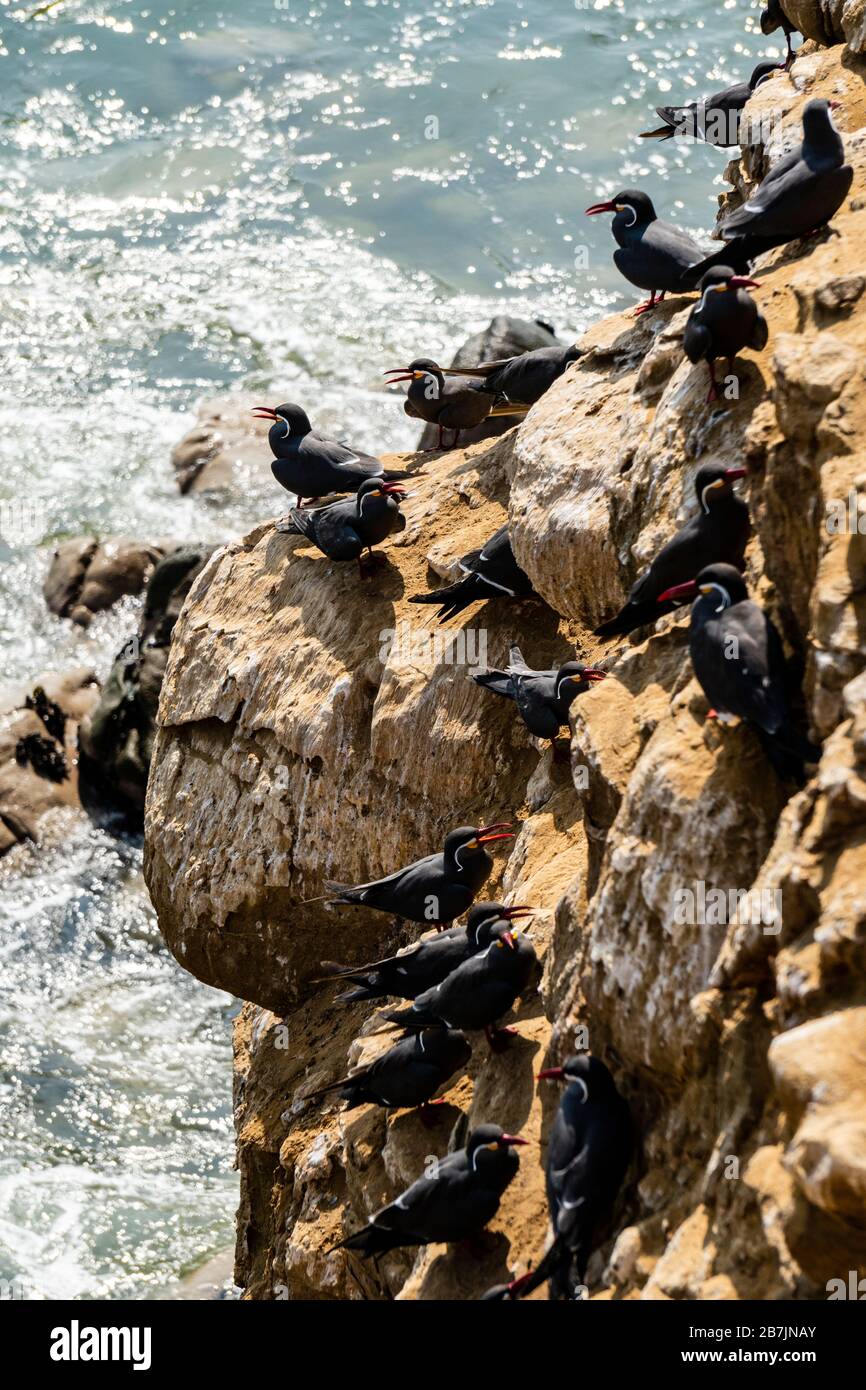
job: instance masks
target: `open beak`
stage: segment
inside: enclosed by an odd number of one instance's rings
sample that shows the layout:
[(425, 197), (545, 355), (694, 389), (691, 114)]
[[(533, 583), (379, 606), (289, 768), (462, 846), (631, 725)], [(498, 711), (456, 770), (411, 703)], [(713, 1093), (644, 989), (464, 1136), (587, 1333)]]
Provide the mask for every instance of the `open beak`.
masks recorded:
[(732, 482), (748, 476), (748, 469), (743, 467), (730, 468), (725, 470), (724, 475), (725, 481)]
[(616, 212), (616, 204), (610, 200), (593, 205), (586, 209), (585, 215), (595, 215), (603, 213)]
[(413, 380), (417, 377), (424, 374), (416, 372), (404, 367), (390, 370), (383, 374), (390, 379), (385, 383), (390, 385)]
[(276, 412), (271, 408), (262, 406), (253, 408), (251, 413), (258, 419), (267, 419), (273, 421), (278, 419)]
[(384, 482), (380, 485), (382, 493), (396, 497), (401, 500), (406, 497), (406, 492), (399, 482)]
[(657, 602), (661, 603), (672, 600), (685, 599), (694, 596), (697, 592), (697, 584), (695, 580), (691, 580), (686, 582), (672, 587), (666, 590), (658, 597)]
[(515, 920), (519, 917), (533, 914), (535, 910), (531, 907), (519, 906), (505, 907), (500, 915), (509, 921)]
[(509, 931), (502, 934), (500, 940), (506, 944), (512, 951), (516, 948), (516, 937), (514, 933)]
[(527, 1146), (529, 1141), (519, 1136), (506, 1133), (502, 1135), (497, 1142), (501, 1146)]
[(572, 679), (578, 682), (584, 681), (595, 682), (605, 680), (607, 673), (597, 668), (585, 667), (581, 676), (572, 677)]
[(560, 1066), (556, 1067), (546, 1068), (540, 1071), (537, 1075), (538, 1080), (564, 1080), (564, 1068)]
[(754, 289), (761, 289), (760, 283), (746, 277), (736, 275), (731, 277), (728, 283), (728, 288), (733, 289), (739, 288)]
[(514, 838), (514, 834), (507, 828), (512, 823), (497, 823), (485, 826), (479, 828), (476, 837), (477, 843), (481, 845), (487, 844), (499, 840)]

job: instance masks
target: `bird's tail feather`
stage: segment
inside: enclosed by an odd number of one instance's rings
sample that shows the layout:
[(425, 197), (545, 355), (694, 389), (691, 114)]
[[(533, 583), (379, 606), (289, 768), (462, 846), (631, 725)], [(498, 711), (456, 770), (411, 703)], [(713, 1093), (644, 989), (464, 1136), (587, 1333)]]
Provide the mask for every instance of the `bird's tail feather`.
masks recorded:
[(513, 693), (511, 687), (511, 678), (508, 672), (494, 669), (473, 673), (472, 680), (480, 686), (506, 698), (513, 698)]
[(789, 725), (784, 725), (777, 731), (771, 734), (757, 726), (758, 736), (770, 763), (783, 781), (792, 781), (801, 786), (806, 779), (805, 765), (817, 763), (821, 757), (821, 749)]
[(462, 611), (482, 596), (478, 592), (478, 576), (471, 572), (452, 585), (424, 594), (412, 596), (410, 602), (422, 604), (441, 604), (437, 617), (443, 622)]

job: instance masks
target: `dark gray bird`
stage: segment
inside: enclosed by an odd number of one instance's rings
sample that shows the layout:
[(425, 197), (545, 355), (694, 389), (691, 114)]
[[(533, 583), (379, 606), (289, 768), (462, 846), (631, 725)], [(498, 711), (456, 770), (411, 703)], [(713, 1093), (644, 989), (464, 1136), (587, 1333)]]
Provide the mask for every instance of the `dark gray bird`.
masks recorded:
[(650, 299), (636, 307), (635, 317), (648, 311), (668, 293), (684, 293), (695, 285), (688, 283), (691, 267), (705, 259), (705, 253), (696, 241), (674, 225), (659, 220), (651, 200), (647, 194), (638, 190), (624, 190), (608, 201), (597, 203), (586, 210), (587, 216), (613, 212), (612, 232), (619, 248), (614, 252), (614, 262), (621, 274), (635, 286), (650, 293)]
[(532, 913), (533, 909), (519, 906), (508, 907), (498, 902), (477, 903), (468, 911), (466, 925), (449, 928), (394, 956), (373, 963), (352, 967), (323, 962), (324, 980), (338, 979), (352, 982), (356, 987), (337, 997), (338, 1001), (352, 1002), (390, 996), (411, 1000), (442, 981), (465, 960), (487, 947), (497, 934), (508, 929), (508, 923)]
[(683, 345), (686, 355), (692, 363), (706, 362), (710, 378), (710, 386), (707, 398), (708, 403), (718, 399), (719, 389), (715, 373), (715, 359), (727, 358), (729, 374), (733, 374), (734, 360), (739, 351), (747, 347), (759, 352), (765, 348), (768, 340), (768, 324), (748, 292), (748, 288), (760, 288), (757, 282), (735, 274), (729, 266), (717, 265), (705, 273), (700, 283), (701, 299), (692, 309), (684, 331)]
[(453, 830), (446, 836), (442, 852), (427, 856), (384, 878), (360, 885), (350, 886), (329, 881), (324, 885), (334, 903), (369, 907), (429, 926), (450, 923), (469, 909), (492, 869), (493, 862), (484, 845), (514, 837), (506, 822), (479, 827), (463, 827)]
[(385, 1013), (385, 1019), (408, 1029), (441, 1025), (474, 1031), (483, 1029), (493, 1051), (500, 1050), (514, 1030), (496, 1028), (497, 1023), (510, 1009), (529, 983), (537, 962), (535, 950), (527, 936), (507, 931), (498, 935), (484, 951), (473, 956), (458, 967), (438, 985), (418, 996), (410, 1008)]
[(698, 510), (660, 551), (632, 588), (627, 603), (616, 617), (596, 629), (595, 635), (606, 638), (626, 634), (661, 617), (688, 600), (684, 598), (662, 602), (660, 598), (665, 590), (694, 578), (706, 565), (719, 561), (733, 565), (741, 572), (745, 567), (745, 553), (751, 530), (747, 504), (734, 492), (734, 482), (747, 475), (746, 467), (726, 468), (713, 464), (705, 464), (698, 469), (695, 479)]
[(799, 31), (788, 19), (779, 0), (768, 0), (766, 7), (762, 13), (760, 21), (762, 33), (767, 37), (781, 27), (785, 35), (787, 47), (787, 60), (784, 66), (788, 70), (794, 61), (795, 55), (791, 41), (791, 35)]
[(495, 1124), (483, 1124), (472, 1130), (465, 1148), (436, 1161), (433, 1171), (418, 1179), (401, 1196), (377, 1213), (366, 1226), (334, 1247), (355, 1251), (364, 1256), (376, 1255), (400, 1247), (460, 1241), (480, 1231), (497, 1213), (502, 1195), (519, 1170), (519, 1159), (513, 1147), (528, 1143), (519, 1136), (508, 1134)]
[(512, 645), (509, 655), (509, 666), (504, 670), (491, 669), (474, 674), (472, 678), (478, 685), (515, 702), (523, 722), (534, 736), (555, 742), (559, 729), (568, 724), (570, 706), (578, 695), (587, 691), (593, 683), (604, 679), (606, 673), (596, 668), (569, 661), (556, 670), (534, 671), (526, 663), (518, 646)]
[(424, 594), (412, 596), (409, 602), (421, 604), (440, 604), (437, 616), (443, 623), (475, 602), (483, 602), (496, 597), (518, 600), (531, 596), (533, 592), (530, 579), (515, 561), (507, 525), (498, 531), (482, 549), (463, 556), (458, 563), (465, 576), (452, 585)]
[(299, 533), (312, 541), (321, 552), (334, 561), (358, 561), (360, 573), (364, 576), (363, 555), (365, 548), (372, 558), (372, 547), (382, 542), (391, 534), (405, 528), (405, 521), (398, 504), (406, 493), (398, 484), (375, 478), (364, 481), (354, 497), (314, 509), (292, 509), (287, 520), (277, 524), (278, 531)]
[(777, 72), (786, 68), (785, 63), (763, 62), (755, 68), (748, 82), (739, 83), (700, 102), (693, 102), (683, 106), (662, 106), (655, 108), (664, 123), (660, 128), (640, 134), (642, 139), (668, 140), (676, 136), (702, 140), (715, 146), (727, 148), (740, 144), (740, 120), (742, 111), (751, 95)]
[(281, 486), (298, 497), (298, 506), (302, 508), (304, 498), (316, 499), (338, 493), (355, 493), (367, 479), (375, 478), (394, 483), (412, 476), (406, 471), (385, 470), (378, 458), (352, 450), (348, 445), (321, 435), (314, 431), (305, 411), (297, 405), (284, 404), (273, 409), (269, 407), (255, 407), (252, 412), (256, 418), (273, 420), (268, 437), (274, 459), (271, 465), (274, 476)]
[(694, 580), (663, 592), (662, 599), (685, 599), (696, 595), (691, 614), (690, 649), (694, 673), (712, 707), (711, 715), (725, 722), (736, 716), (752, 724), (773, 766), (783, 778), (803, 781), (805, 763), (818, 762), (822, 750), (808, 741), (792, 724), (788, 708), (786, 663), (781, 639), (769, 616), (751, 600), (741, 574), (729, 564), (713, 564), (703, 569)]
[(473, 368), (443, 369), (445, 375), (460, 375), (481, 380), (481, 389), (492, 394), (500, 400), (519, 406), (530, 406), (536, 403), (571, 364), (582, 356), (582, 350), (574, 345), (565, 347), (557, 345), (533, 350), (508, 358), (482, 363)]
[(439, 433), (438, 448), (442, 450), (445, 430), (453, 430), (452, 448), (458, 446), (461, 431), (475, 428), (492, 415), (519, 415), (525, 413), (525, 407), (511, 405), (467, 373), (449, 371), (448, 380), (439, 365), (430, 358), (416, 358), (408, 366), (389, 370), (389, 386), (406, 381), (410, 383), (404, 407), (405, 414), (437, 426)]
[(573, 1299), (583, 1281), (598, 1229), (609, 1219), (634, 1151), (634, 1131), (628, 1104), (617, 1090), (610, 1072), (601, 1060), (583, 1054), (572, 1056), (563, 1066), (541, 1070), (539, 1080), (555, 1080), (568, 1083), (551, 1130), (546, 1163), (547, 1198), (555, 1238), (532, 1275), (521, 1282), (520, 1295), (525, 1296), (547, 1278), (552, 1300)]
[(830, 101), (815, 98), (806, 104), (803, 114), (803, 142), (773, 167), (746, 203), (723, 222), (720, 229), (721, 235), (731, 247), (744, 237), (761, 238), (779, 244), (796, 240), (828, 224), (848, 196), (853, 178), (853, 169), (845, 163), (844, 143), (833, 121)]
[(338, 1090), (340, 1099), (346, 1101), (348, 1111), (365, 1103), (387, 1108), (412, 1108), (426, 1105), (445, 1083), (468, 1063), (471, 1056), (471, 1045), (460, 1031), (434, 1028), (401, 1039), (386, 1053), (370, 1064), (341, 1079), (308, 1094), (304, 1100), (316, 1099)]

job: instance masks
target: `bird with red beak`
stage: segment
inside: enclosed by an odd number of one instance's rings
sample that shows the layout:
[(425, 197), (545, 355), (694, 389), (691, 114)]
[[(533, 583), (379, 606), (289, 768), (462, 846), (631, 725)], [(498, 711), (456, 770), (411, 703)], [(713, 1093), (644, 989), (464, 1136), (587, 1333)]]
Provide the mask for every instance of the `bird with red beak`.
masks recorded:
[(515, 415), (515, 421), (527, 412), (528, 407), (520, 404), (510, 404), (504, 396), (488, 389), (485, 380), (449, 372), (448, 377), (434, 360), (427, 358), (416, 358), (405, 368), (390, 369), (386, 374), (389, 386), (405, 382), (409, 383), (404, 409), (407, 415), (434, 425), (438, 428), (438, 449), (443, 449), (445, 431), (454, 432), (450, 448), (458, 447), (461, 431), (475, 428), (492, 415)]
[(494, 932), (494, 939), (486, 950), (471, 957), (433, 988), (417, 996), (411, 1007), (386, 1013), (385, 1019), (409, 1030), (432, 1026), (453, 1027), (465, 1031), (484, 1031), (492, 1051), (502, 1050), (515, 1030), (501, 1027), (500, 1022), (527, 988), (537, 967), (537, 956), (526, 932), (518, 934), (509, 928)]
[(332, 903), (373, 908), (429, 927), (449, 924), (468, 910), (492, 871), (493, 861), (485, 847), (514, 837), (509, 823), (493, 823), (479, 827), (460, 827), (446, 835), (442, 852), (429, 855), (383, 878), (354, 886), (331, 882), (325, 884)]
[(747, 290), (761, 288), (756, 281), (736, 274), (730, 266), (716, 265), (707, 271), (700, 283), (701, 300), (692, 309), (684, 331), (683, 343), (686, 355), (692, 363), (706, 362), (710, 378), (710, 387), (706, 402), (710, 403), (718, 400), (719, 388), (715, 373), (715, 361), (719, 358), (727, 358), (728, 376), (734, 380), (734, 359), (743, 348), (761, 352), (768, 342), (768, 324)]
[(686, 279), (691, 266), (705, 257), (705, 253), (698, 243), (677, 227), (659, 219), (649, 195), (639, 190), (623, 190), (612, 199), (594, 204), (585, 211), (588, 216), (613, 212), (612, 231), (618, 246), (613, 258), (617, 269), (631, 284), (650, 293), (650, 299), (636, 307), (635, 317), (649, 311), (669, 293), (685, 293), (695, 286)]
[(363, 483), (374, 477), (392, 484), (407, 479), (412, 475), (405, 471), (385, 470), (379, 458), (355, 450), (343, 443), (320, 434), (314, 430), (306, 413), (299, 405), (288, 403), (275, 407), (257, 406), (251, 411), (256, 419), (273, 421), (268, 433), (268, 441), (274, 457), (271, 467), (274, 476), (281, 486), (298, 497), (298, 506), (302, 507), (305, 498), (316, 499), (343, 493), (356, 493)]
[(468, 912), (465, 926), (455, 926), (423, 939), (410, 949), (376, 962), (355, 966), (342, 966), (323, 961), (323, 976), (319, 982), (334, 980), (351, 983), (353, 987), (337, 997), (338, 1001), (353, 1002), (390, 996), (411, 1000), (442, 981), (467, 959), (488, 947), (494, 938), (510, 928), (510, 924), (533, 914), (533, 908), (517, 905), (509, 906), (496, 902), (481, 902), (474, 905)]
[(634, 1151), (634, 1129), (628, 1104), (618, 1091), (610, 1071), (600, 1059), (577, 1053), (561, 1065), (544, 1068), (539, 1074), (539, 1081), (553, 1081), (566, 1085), (551, 1129), (546, 1162), (546, 1185), (553, 1240), (532, 1274), (521, 1282), (520, 1296), (527, 1295), (548, 1279), (550, 1300), (571, 1300), (579, 1296), (591, 1252), (604, 1235)]
[(424, 1176), (418, 1179), (393, 1202), (375, 1214), (365, 1226), (333, 1248), (350, 1250), (366, 1257), (402, 1247), (413, 1247), (464, 1240), (482, 1230), (497, 1213), (502, 1195), (518, 1172), (519, 1159), (515, 1149), (529, 1143), (520, 1136), (505, 1132), (497, 1124), (481, 1124), (470, 1133), (466, 1146), (426, 1167)]
[(525, 725), (534, 736), (551, 741), (556, 757), (556, 739), (560, 728), (568, 725), (570, 707), (577, 697), (605, 679), (606, 673), (598, 668), (570, 661), (553, 670), (535, 671), (527, 665), (518, 646), (511, 645), (508, 666), (503, 670), (490, 669), (473, 674), (472, 678), (478, 685), (514, 702)]
[(400, 510), (400, 501), (407, 495), (399, 483), (387, 482), (379, 478), (370, 478), (362, 483), (355, 497), (314, 509), (294, 509), (279, 527), (280, 531), (300, 534), (312, 542), (328, 559), (341, 562), (357, 561), (361, 578), (366, 576), (364, 551), (373, 560), (373, 546), (379, 544), (393, 533), (405, 529), (405, 518)]
[(671, 587), (694, 576), (708, 563), (719, 560), (735, 566), (742, 571), (745, 567), (745, 554), (751, 530), (748, 506), (734, 491), (734, 484), (748, 473), (744, 467), (726, 467), (715, 464), (704, 464), (697, 471), (694, 482), (698, 510), (655, 557), (650, 566), (633, 585), (627, 602), (615, 617), (596, 629), (596, 635), (605, 638), (624, 635), (673, 611), (683, 600), (661, 596), (671, 592)]

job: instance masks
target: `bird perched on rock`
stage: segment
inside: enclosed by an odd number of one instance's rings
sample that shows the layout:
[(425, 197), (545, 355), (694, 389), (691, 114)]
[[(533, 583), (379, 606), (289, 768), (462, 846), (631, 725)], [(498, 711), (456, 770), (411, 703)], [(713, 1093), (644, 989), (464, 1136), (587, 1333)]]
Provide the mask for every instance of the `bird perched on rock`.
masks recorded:
[(650, 299), (636, 307), (635, 317), (648, 311), (668, 293), (685, 293), (698, 283), (692, 276), (692, 267), (706, 259), (704, 250), (687, 234), (675, 226), (658, 219), (653, 203), (647, 194), (638, 190), (624, 190), (608, 201), (597, 203), (586, 210), (588, 216), (613, 212), (612, 231), (619, 248), (614, 252), (614, 262), (621, 274), (635, 286), (650, 293)]
[(468, 910), (490, 874), (494, 862), (484, 847), (492, 842), (512, 838), (508, 823), (497, 823), (476, 828), (463, 826), (448, 833), (441, 852), (427, 856), (384, 878), (356, 886), (350, 886), (329, 881), (324, 885), (334, 903), (369, 907), (429, 926), (449, 923)]
[(739, 83), (700, 102), (692, 102), (683, 106), (662, 106), (655, 108), (664, 123), (660, 128), (640, 134), (642, 139), (668, 140), (676, 136), (698, 139), (718, 147), (730, 147), (740, 144), (740, 125), (741, 113), (751, 95), (777, 72), (786, 68), (784, 63), (764, 62), (755, 67), (748, 82)]
[(519, 1159), (513, 1147), (528, 1143), (519, 1136), (508, 1134), (495, 1124), (483, 1124), (472, 1130), (465, 1147), (437, 1161), (433, 1169), (417, 1180), (398, 1198), (377, 1213), (366, 1226), (332, 1248), (355, 1251), (364, 1256), (376, 1255), (400, 1247), (455, 1242), (476, 1234), (496, 1215), (502, 1195), (519, 1170)]
[(496, 902), (477, 903), (468, 911), (466, 925), (448, 928), (396, 955), (370, 964), (353, 967), (323, 962), (326, 980), (337, 979), (352, 982), (356, 987), (337, 997), (338, 1001), (352, 1002), (389, 996), (411, 1000), (442, 981), (465, 960), (487, 947), (496, 935), (508, 929), (508, 923), (533, 912), (530, 907), (508, 906)]
[(496, 936), (486, 950), (469, 958), (435, 987), (417, 996), (411, 1008), (385, 1013), (385, 1019), (408, 1029), (441, 1025), (474, 1031), (483, 1029), (493, 1050), (499, 1050), (515, 1030), (497, 1028), (496, 1024), (510, 1010), (529, 982), (538, 959), (533, 946), (525, 934), (519, 936), (509, 930)]
[(504, 670), (486, 670), (473, 675), (473, 680), (480, 686), (515, 702), (524, 724), (536, 737), (549, 740), (554, 744), (560, 728), (568, 724), (570, 706), (578, 695), (586, 692), (593, 683), (604, 680), (606, 672), (571, 660), (556, 670), (535, 671), (528, 667), (518, 646), (512, 645), (509, 654), (509, 666)]
[(660, 551), (632, 588), (627, 602), (618, 615), (595, 630), (595, 635), (606, 638), (626, 634), (661, 617), (686, 602), (687, 598), (662, 600), (661, 595), (672, 587), (692, 579), (709, 563), (723, 562), (745, 569), (745, 553), (751, 529), (747, 504), (734, 492), (734, 482), (748, 474), (745, 467), (726, 468), (715, 464), (705, 464), (698, 469), (694, 483), (699, 509)]
[(363, 555), (365, 548), (372, 558), (372, 546), (382, 543), (391, 533), (405, 529), (405, 521), (398, 504), (406, 494), (399, 484), (374, 478), (365, 481), (359, 488), (355, 497), (314, 509), (292, 509), (287, 520), (277, 524), (277, 531), (302, 534), (330, 559), (339, 562), (357, 560), (362, 578), (364, 574)]
[(496, 597), (518, 600), (531, 596), (533, 592), (531, 581), (515, 561), (507, 525), (498, 531), (480, 551), (474, 551), (462, 557), (458, 564), (465, 576), (454, 584), (423, 594), (411, 596), (409, 602), (421, 604), (440, 604), (437, 616), (443, 623), (475, 602), (483, 602)]
[(386, 1108), (410, 1108), (426, 1106), (442, 1085), (467, 1064), (471, 1056), (471, 1047), (464, 1035), (457, 1030), (434, 1028), (401, 1039), (381, 1057), (344, 1078), (309, 1093), (304, 1100), (316, 1099), (338, 1090), (340, 1099), (346, 1101), (348, 1111), (364, 1104), (371, 1104)]
[(791, 35), (798, 31), (785, 14), (780, 0), (769, 0), (762, 13), (760, 21), (762, 33), (768, 36), (781, 27), (785, 35), (787, 47), (787, 60), (784, 66), (788, 70), (795, 59), (795, 55), (791, 41)]
[(389, 385), (409, 381), (404, 410), (408, 416), (434, 424), (439, 430), (438, 448), (442, 450), (445, 430), (453, 430), (452, 448), (457, 446), (461, 431), (475, 428), (491, 416), (525, 413), (525, 408), (512, 406), (466, 372), (448, 370), (448, 380), (439, 365), (430, 358), (415, 358), (409, 366), (388, 370)]
[(455, 368), (443, 369), (445, 375), (459, 375), (480, 379), (480, 389), (514, 405), (530, 406), (536, 403), (571, 364), (582, 356), (582, 350), (574, 345), (565, 347), (557, 345), (528, 351), (512, 357), (483, 363), (473, 368)]
[(806, 104), (803, 114), (803, 142), (773, 167), (744, 205), (724, 220), (719, 231), (730, 247), (741, 247), (745, 238), (760, 239), (770, 246), (794, 241), (819, 229), (829, 222), (847, 197), (853, 178), (853, 168), (845, 163), (844, 142), (833, 121), (830, 101), (815, 98)]
[(269, 407), (255, 407), (252, 412), (256, 418), (274, 420), (267, 437), (274, 456), (271, 466), (274, 477), (288, 491), (297, 495), (300, 508), (305, 498), (316, 499), (338, 493), (355, 493), (370, 477), (389, 482), (401, 481), (412, 475), (406, 471), (385, 470), (378, 458), (353, 450), (347, 445), (314, 432), (306, 412), (298, 405), (284, 404), (273, 409)]
[(552, 1244), (531, 1276), (521, 1281), (521, 1294), (526, 1295), (548, 1278), (551, 1299), (573, 1299), (583, 1281), (597, 1228), (609, 1217), (631, 1160), (634, 1146), (634, 1132), (628, 1104), (616, 1088), (610, 1070), (598, 1059), (585, 1054), (572, 1056), (563, 1066), (541, 1070), (539, 1080), (555, 1080), (568, 1083), (551, 1130), (546, 1163), (546, 1187), (553, 1234)]
[(756, 281), (737, 275), (729, 266), (717, 265), (705, 273), (700, 283), (701, 299), (692, 309), (685, 328), (683, 342), (686, 355), (692, 363), (706, 362), (710, 377), (710, 385), (707, 402), (718, 400), (719, 388), (715, 374), (715, 360), (720, 357), (728, 360), (729, 374), (733, 374), (734, 357), (745, 347), (761, 352), (768, 342), (768, 324), (748, 292), (748, 288), (760, 288)]
[(724, 723), (737, 716), (753, 725), (773, 766), (782, 777), (802, 781), (805, 763), (818, 762), (822, 751), (796, 730), (790, 720), (787, 696), (787, 672), (781, 638), (769, 617), (749, 596), (741, 574), (729, 564), (711, 564), (701, 571), (696, 579), (663, 592), (662, 600), (695, 597), (691, 613), (690, 650), (695, 675), (713, 709), (712, 713)]

